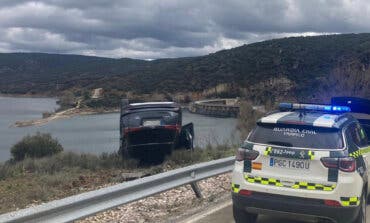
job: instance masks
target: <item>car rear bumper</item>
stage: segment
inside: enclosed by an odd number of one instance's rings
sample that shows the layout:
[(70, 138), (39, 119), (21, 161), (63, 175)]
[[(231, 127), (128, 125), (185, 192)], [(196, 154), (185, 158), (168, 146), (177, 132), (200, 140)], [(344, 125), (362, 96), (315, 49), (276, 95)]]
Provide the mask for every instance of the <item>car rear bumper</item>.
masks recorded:
[(127, 149), (130, 156), (134, 158), (138, 158), (149, 157), (153, 156), (153, 158), (157, 156), (162, 156), (171, 154), (174, 147), (174, 143), (172, 142), (165, 142), (163, 143), (151, 143), (135, 145), (129, 145)]
[(323, 201), (323, 200), (294, 197), (262, 193), (254, 192), (249, 196), (244, 196), (236, 193), (232, 193), (233, 204), (236, 208), (247, 211), (251, 213), (264, 214), (274, 214), (284, 216), (290, 216), (295, 215), (300, 216), (304, 216), (307, 220), (312, 219), (320, 219), (318, 218), (329, 219), (338, 223), (349, 223), (354, 221), (360, 210), (360, 206), (354, 207), (336, 207), (326, 206)]
[(170, 142), (175, 142), (177, 137), (178, 132), (176, 130), (170, 129), (166, 129), (163, 127), (159, 127), (151, 128), (145, 127), (147, 128), (142, 128), (133, 132), (131, 132), (126, 135), (126, 139), (128, 143), (129, 146), (140, 146), (154, 144), (152, 145), (159, 144), (166, 144)]

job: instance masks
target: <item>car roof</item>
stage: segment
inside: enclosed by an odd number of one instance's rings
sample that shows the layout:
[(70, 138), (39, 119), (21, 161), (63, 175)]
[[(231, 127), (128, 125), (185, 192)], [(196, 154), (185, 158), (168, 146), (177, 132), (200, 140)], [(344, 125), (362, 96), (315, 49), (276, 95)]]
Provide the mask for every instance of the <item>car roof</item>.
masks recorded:
[(285, 112), (274, 112), (267, 115), (261, 118), (257, 123), (281, 124), (295, 125), (312, 126), (318, 127), (333, 128), (342, 128), (345, 124), (352, 120), (357, 120), (349, 114), (344, 113), (340, 114), (336, 113), (314, 112), (310, 112), (308, 111), (304, 112), (300, 111), (287, 111)]

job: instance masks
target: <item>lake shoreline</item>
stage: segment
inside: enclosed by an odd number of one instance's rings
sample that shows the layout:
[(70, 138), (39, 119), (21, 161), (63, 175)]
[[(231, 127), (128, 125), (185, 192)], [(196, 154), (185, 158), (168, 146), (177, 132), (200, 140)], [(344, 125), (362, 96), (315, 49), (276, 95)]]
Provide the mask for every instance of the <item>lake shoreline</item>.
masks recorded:
[[(39, 126), (44, 125), (52, 121), (63, 119), (71, 118), (76, 116), (95, 115), (99, 114), (120, 113), (120, 108), (103, 107), (95, 108), (87, 107), (82, 105), (82, 99), (79, 99), (75, 107), (71, 108), (60, 108), (60, 107), (53, 112), (42, 112), (42, 118), (27, 120), (17, 120), (12, 124), (8, 127), (20, 127)], [(209, 117), (222, 118), (236, 118), (234, 117), (229, 117), (206, 114), (202, 114), (197, 112), (192, 111), (190, 104), (180, 104), (183, 110), (187, 110), (188, 112), (200, 115)], [(40, 96), (32, 95), (18, 95), (15, 97), (11, 95), (7, 94), (0, 94), (0, 97), (13, 98), (40, 98), (38, 99), (48, 98), (58, 100), (58, 97), (53, 98), (45, 96), (44, 97)]]
[(58, 97), (54, 95), (37, 94), (33, 95), (27, 94), (8, 94), (0, 93), (0, 97), (13, 98), (43, 98), (58, 99)]
[(63, 119), (70, 118), (77, 116), (89, 115), (104, 114), (115, 113), (119, 113), (119, 109), (118, 108), (106, 109), (101, 109), (81, 108), (71, 108), (52, 114), (48, 117), (38, 119), (19, 121), (17, 121), (12, 125), (9, 127), (20, 127), (37, 126), (46, 124), (52, 121)]
[[(77, 116), (96, 115), (103, 114), (118, 113), (120, 112), (120, 108), (79, 108), (79, 106), (73, 108), (71, 108), (57, 112), (51, 114), (50, 116), (41, 118), (40, 119), (26, 120), (17, 121), (9, 127), (22, 127), (37, 126), (44, 125), (52, 121), (71, 118)], [(185, 105), (181, 105), (182, 109), (187, 111), (191, 113), (197, 114), (202, 116), (218, 118), (229, 118), (227, 117), (217, 117), (209, 115), (200, 114), (190, 111), (189, 106)]]

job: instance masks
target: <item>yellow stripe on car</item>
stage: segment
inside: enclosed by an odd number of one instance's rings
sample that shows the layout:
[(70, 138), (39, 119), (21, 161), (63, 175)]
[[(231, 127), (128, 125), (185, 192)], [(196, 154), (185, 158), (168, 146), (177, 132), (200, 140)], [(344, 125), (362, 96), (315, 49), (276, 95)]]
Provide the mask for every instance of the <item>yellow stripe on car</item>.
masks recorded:
[(340, 198), (341, 202), (341, 205), (344, 206), (358, 206), (360, 203), (360, 198), (358, 197), (342, 197)]
[(295, 182), (295, 183), (292, 187), (292, 188), (297, 189), (315, 190), (330, 191), (334, 190), (336, 186), (335, 184), (331, 185), (326, 185), (313, 183), (303, 182)]
[(272, 148), (271, 146), (270, 146), (266, 148), (264, 152), (264, 155), (267, 156), (271, 154)]
[(369, 153), (370, 151), (370, 146), (367, 147), (363, 148), (362, 148), (356, 151), (349, 154), (350, 157), (357, 158), (363, 155), (364, 154)]
[(232, 183), (231, 188), (232, 188), (232, 192), (237, 193), (239, 193), (240, 189), (240, 185)]
[(280, 180), (273, 178), (266, 178), (255, 176), (249, 175), (245, 175), (245, 180), (250, 183), (254, 183), (258, 184), (274, 186), (279, 187), (286, 187), (294, 189), (316, 190), (327, 191), (332, 191), (336, 188), (336, 184), (329, 185), (325, 184), (321, 184), (305, 182), (294, 182), (293, 185), (288, 184), (283, 182)]
[(316, 154), (312, 151), (308, 151), (308, 155), (310, 159), (310, 160), (314, 160), (314, 156), (315, 158), (314, 154)]
[(269, 178), (255, 177), (246, 175), (245, 178), (248, 182), (252, 183), (256, 183), (264, 185), (271, 185), (279, 187), (281, 187), (284, 185), (278, 180), (273, 178)]

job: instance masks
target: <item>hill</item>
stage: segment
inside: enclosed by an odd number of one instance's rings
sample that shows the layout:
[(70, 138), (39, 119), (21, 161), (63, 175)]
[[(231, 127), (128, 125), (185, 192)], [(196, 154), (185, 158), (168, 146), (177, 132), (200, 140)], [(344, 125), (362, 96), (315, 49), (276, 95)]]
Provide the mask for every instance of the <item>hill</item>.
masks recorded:
[(283, 97), (294, 98), (298, 100), (312, 100), (325, 99), (332, 95), (352, 95), (370, 98), (370, 79), (369, 69), (370, 61), (370, 34), (345, 34), (341, 35), (330, 35), (310, 37), (297, 37), (278, 39), (245, 45), (228, 50), (223, 50), (206, 56), (170, 59), (161, 59), (150, 61), (127, 59), (118, 59), (72, 55), (45, 54), (39, 53), (0, 53), (0, 93), (23, 94), (37, 94), (56, 95), (61, 92), (70, 91), (80, 95), (81, 91), (102, 87), (110, 92), (120, 92), (119, 97), (126, 94), (134, 95), (153, 94), (169, 94), (180, 93), (203, 94), (205, 89), (216, 89), (213, 93), (220, 94), (216, 86), (224, 86), (223, 94), (242, 96), (261, 103)]

